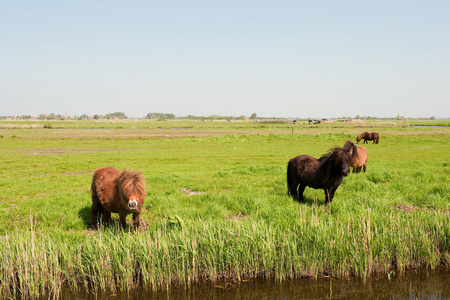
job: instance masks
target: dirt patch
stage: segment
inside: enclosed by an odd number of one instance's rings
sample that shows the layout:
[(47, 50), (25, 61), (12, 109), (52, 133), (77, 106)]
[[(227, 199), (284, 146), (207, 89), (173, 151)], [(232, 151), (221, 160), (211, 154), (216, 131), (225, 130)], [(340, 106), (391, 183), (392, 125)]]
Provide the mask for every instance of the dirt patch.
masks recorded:
[(406, 205), (402, 204), (403, 205), (394, 205), (393, 208), (396, 209), (406, 212), (411, 212), (419, 210), (423, 210), (421, 208), (413, 206)]
[(31, 152), (27, 149), (18, 150), (24, 152), (29, 155), (33, 155), (37, 156), (44, 155), (56, 155), (63, 154), (84, 153), (94, 153), (115, 152), (126, 151), (135, 150), (133, 149), (85, 149), (63, 148), (45, 148), (47, 149), (43, 149)]
[(179, 191), (182, 193), (188, 195), (193, 195), (204, 194), (207, 192), (203, 192), (193, 191), (192, 190), (187, 188), (184, 188)]
[(349, 120), (344, 123), (351, 124), (365, 124), (365, 122), (363, 120), (359, 119), (351, 119), (353, 120)]
[(244, 215), (240, 213), (237, 215), (231, 215), (227, 218), (231, 221), (240, 221), (245, 219), (249, 217), (248, 215)]
[(80, 175), (93, 174), (94, 171), (83, 171), (79, 172), (62, 172), (63, 175), (71, 176), (76, 175)]
[(22, 125), (16, 124), (2, 124), (0, 127), (2, 129), (41, 129), (45, 127), (43, 125), (33, 124), (26, 124)]

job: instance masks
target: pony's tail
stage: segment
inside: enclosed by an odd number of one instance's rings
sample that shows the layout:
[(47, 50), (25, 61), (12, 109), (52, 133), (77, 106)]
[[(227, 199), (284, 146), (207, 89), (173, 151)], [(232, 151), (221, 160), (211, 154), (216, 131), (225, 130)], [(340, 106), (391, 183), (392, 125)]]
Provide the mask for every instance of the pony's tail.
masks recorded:
[(292, 166), (292, 162), (290, 161), (288, 162), (287, 171), (287, 183), (288, 195), (291, 195), (292, 197), (290, 186), (291, 188), (292, 183), (291, 172), (290, 173)]

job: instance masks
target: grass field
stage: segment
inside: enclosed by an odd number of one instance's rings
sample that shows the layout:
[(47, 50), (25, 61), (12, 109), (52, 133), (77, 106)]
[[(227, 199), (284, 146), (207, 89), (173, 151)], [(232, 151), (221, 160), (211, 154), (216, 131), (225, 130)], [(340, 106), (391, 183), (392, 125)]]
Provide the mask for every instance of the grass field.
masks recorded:
[[(59, 121), (43, 128), (48, 122), (0, 122), (0, 290), (3, 295), (33, 297), (47, 293), (56, 293), (63, 287), (108, 290), (126, 290), (139, 286), (151, 289), (168, 288), (172, 284), (191, 284), (198, 281), (227, 278), (242, 279), (260, 277), (281, 280), (306, 276), (366, 276), (414, 267), (450, 267), (450, 121), (370, 121), (354, 123), (328, 123), (319, 125), (276, 123), (189, 121), (127, 121), (114, 122)], [(305, 202), (299, 204), (287, 195), (286, 168), (289, 159), (302, 153), (318, 157), (331, 148), (357, 136), (362, 131), (380, 132), (380, 144), (365, 144), (369, 157), (366, 173), (348, 175), (338, 189), (331, 205), (325, 207), (323, 190), (305, 189)], [(143, 171), (148, 188), (142, 216), (148, 226), (146, 230), (135, 233), (112, 226), (95, 231), (87, 231), (90, 212), (90, 185), (94, 169), (106, 166)], [(438, 125), (443, 127), (409, 127), (415, 125)]]

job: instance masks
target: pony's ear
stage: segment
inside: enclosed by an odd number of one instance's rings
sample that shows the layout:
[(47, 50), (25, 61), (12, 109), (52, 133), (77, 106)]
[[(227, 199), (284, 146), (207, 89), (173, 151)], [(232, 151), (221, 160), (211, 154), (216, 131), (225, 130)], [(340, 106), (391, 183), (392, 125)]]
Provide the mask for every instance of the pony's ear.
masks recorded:
[(352, 158), (354, 158), (358, 157), (357, 150), (357, 146), (353, 144), (352, 149)]
[(343, 147), (344, 150), (348, 152), (353, 151), (354, 151), (355, 146), (356, 147), (352, 141), (348, 140), (349, 141), (346, 141)]
[(354, 158), (358, 156), (357, 153), (357, 147), (352, 141), (348, 140), (344, 145), (344, 147), (343, 149), (349, 153), (352, 151), (352, 153), (351, 157)]

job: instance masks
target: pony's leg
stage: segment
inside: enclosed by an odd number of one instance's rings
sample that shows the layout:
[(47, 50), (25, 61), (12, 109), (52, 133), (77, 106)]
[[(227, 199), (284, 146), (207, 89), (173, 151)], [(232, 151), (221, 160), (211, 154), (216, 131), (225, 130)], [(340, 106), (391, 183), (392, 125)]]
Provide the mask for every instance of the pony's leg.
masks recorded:
[(290, 194), (294, 199), (298, 197), (298, 188), (299, 182), (297, 181), (299, 180), (293, 179), (289, 188)]
[(111, 212), (110, 212), (105, 209), (104, 210), (102, 215), (103, 219), (103, 222), (108, 226), (109, 226), (111, 219)]
[(125, 213), (120, 213), (119, 215), (121, 224), (124, 229), (126, 226), (126, 218), (127, 214)]
[(334, 197), (334, 194), (336, 190), (336, 188), (332, 187), (333, 188), (324, 189), (325, 193), (325, 204), (331, 203)]
[(306, 187), (305, 185), (301, 184), (300, 185), (298, 189), (298, 200), (299, 202), (303, 202), (303, 194)]
[(290, 188), (289, 186), (289, 194), (294, 198), (296, 198), (298, 193), (297, 190), (297, 186), (294, 185), (294, 184), (291, 184)]
[(90, 219), (89, 224), (89, 228), (96, 228), (97, 222), (97, 218), (99, 211), (101, 212), (103, 207), (102, 206), (100, 202), (96, 196), (92, 196), (92, 202)]
[(327, 188), (324, 189), (325, 197), (325, 204), (327, 204), (331, 202), (332, 200), (331, 194), (331, 190)]
[(363, 167), (363, 171), (366, 172), (366, 164), (364, 164)]
[(140, 218), (139, 220), (140, 213), (133, 213), (133, 219), (134, 229), (139, 228), (140, 226)]

